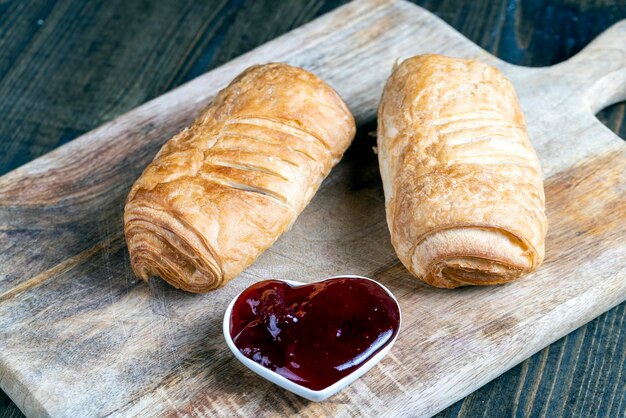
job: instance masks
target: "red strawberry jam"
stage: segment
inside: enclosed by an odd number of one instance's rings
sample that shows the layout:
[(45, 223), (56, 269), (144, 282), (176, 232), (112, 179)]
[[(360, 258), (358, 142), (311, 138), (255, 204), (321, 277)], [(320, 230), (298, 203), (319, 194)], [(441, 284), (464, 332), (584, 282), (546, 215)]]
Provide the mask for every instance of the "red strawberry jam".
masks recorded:
[(400, 313), (396, 301), (378, 284), (370, 280), (358, 278), (333, 278), (326, 281), (295, 287), (281, 281), (271, 280), (260, 282), (246, 289), (238, 298), (233, 307), (230, 325), (230, 333), (235, 345), (248, 358), (298, 384), (313, 390), (324, 389), (351, 373), (393, 340), (399, 329)]

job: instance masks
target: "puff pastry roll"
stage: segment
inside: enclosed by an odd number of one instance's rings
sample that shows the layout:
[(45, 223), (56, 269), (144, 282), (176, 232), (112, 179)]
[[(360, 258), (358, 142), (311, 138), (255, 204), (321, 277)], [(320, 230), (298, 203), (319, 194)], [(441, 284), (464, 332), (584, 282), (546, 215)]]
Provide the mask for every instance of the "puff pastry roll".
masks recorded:
[(435, 55), (423, 55), (408, 59), (396, 68), (386, 84), (379, 109), (378, 120), (378, 154), (385, 195), (387, 219), (393, 245), (400, 260), (416, 277), (433, 286), (451, 288), (466, 285), (486, 285), (508, 282), (538, 267), (544, 256), (544, 242), (547, 226), (541, 169), (539, 161), (528, 137), (524, 119), (513, 86), (497, 69), (477, 61), (456, 59)]
[(284, 232), (288, 229), (316, 192), (322, 181), (342, 156), (355, 134), (354, 119), (346, 104), (334, 90), (315, 75), (302, 69), (280, 63), (249, 67), (218, 94), (210, 105), (192, 125), (168, 141), (133, 186), (127, 199), (124, 215), (124, 230), (133, 269), (136, 275), (145, 279), (156, 274), (174, 286), (192, 292), (206, 292), (222, 286), (245, 269)]

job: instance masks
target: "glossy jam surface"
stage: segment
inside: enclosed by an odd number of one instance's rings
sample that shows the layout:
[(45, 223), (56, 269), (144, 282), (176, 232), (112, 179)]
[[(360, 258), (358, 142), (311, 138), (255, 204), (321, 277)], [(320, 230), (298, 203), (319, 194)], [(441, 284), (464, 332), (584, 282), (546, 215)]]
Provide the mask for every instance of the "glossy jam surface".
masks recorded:
[(247, 357), (269, 369), (300, 385), (313, 390), (321, 390), (333, 384), (359, 367), (394, 339), (398, 331), (400, 318), (399, 307), (393, 298), (380, 286), (373, 281), (357, 278), (333, 278), (326, 281), (295, 287), (281, 281), (271, 280), (260, 282), (246, 289), (235, 302), (231, 315), (230, 332), (235, 345)]

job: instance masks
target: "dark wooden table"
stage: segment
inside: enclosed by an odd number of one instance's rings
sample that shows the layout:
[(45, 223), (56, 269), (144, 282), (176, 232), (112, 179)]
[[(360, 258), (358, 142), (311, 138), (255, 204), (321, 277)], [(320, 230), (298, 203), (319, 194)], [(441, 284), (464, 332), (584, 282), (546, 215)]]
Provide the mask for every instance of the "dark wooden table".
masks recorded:
[[(0, 0), (0, 175), (33, 159), (123, 113), (229, 60), (342, 4), (342, 0), (292, 0), (288, 1), (256, 0), (213, 0), (209, 1), (161, 0)], [(440, 417), (511, 416), (588, 416), (611, 417), (626, 416), (626, 302), (543, 350), (482, 388), (440, 413)], [(444, 1), (419, 0), (419, 4), (435, 13), (483, 48), (512, 63), (533, 66), (551, 65), (570, 57), (611, 24), (626, 17), (626, 1), (589, 0), (575, 1), (452, 0)], [(604, 110), (597, 117), (622, 137), (626, 137), (625, 104), (621, 103)], [(23, 416), (16, 405), (0, 390), (0, 418)]]

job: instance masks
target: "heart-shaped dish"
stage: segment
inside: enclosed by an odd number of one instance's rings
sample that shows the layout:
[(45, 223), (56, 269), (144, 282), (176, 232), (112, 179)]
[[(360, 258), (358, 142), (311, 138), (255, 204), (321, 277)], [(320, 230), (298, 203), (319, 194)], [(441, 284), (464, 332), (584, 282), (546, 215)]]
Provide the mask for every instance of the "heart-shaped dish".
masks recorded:
[[(309, 400), (318, 402), (324, 400), (333, 395), (353, 382), (364, 374), (374, 366), (389, 352), (396, 340), (401, 323), (400, 307), (396, 298), (386, 287), (375, 281), (366, 277), (351, 275), (335, 276), (315, 282), (319, 283), (337, 279), (362, 279), (372, 282), (383, 290), (397, 306), (398, 320), (396, 331), (392, 338), (379, 348), (367, 359), (351, 372), (328, 386), (318, 390), (314, 390), (299, 384), (256, 362), (242, 353), (236, 345), (231, 334), (231, 319), (233, 315), (233, 308), (244, 290), (233, 299), (225, 311), (223, 322), (223, 334), (228, 346), (237, 359), (252, 371), (279, 386)], [(287, 280), (276, 280), (288, 284), (292, 288), (300, 288), (313, 284)]]

